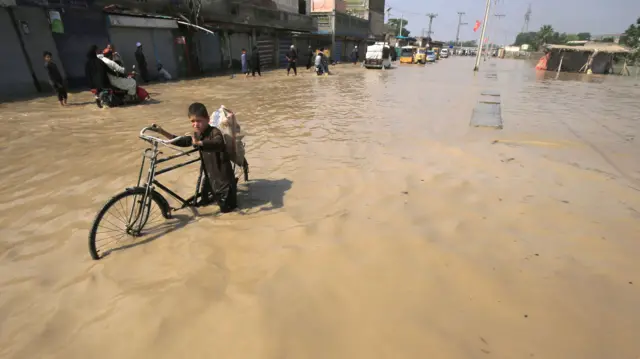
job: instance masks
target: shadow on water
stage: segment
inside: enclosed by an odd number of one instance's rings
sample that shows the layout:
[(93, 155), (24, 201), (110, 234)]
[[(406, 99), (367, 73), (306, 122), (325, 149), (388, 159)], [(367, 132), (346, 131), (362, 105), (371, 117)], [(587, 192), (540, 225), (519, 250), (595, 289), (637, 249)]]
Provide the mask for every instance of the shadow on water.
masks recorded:
[(258, 212), (269, 211), (284, 207), (284, 195), (292, 186), (292, 181), (287, 179), (270, 180), (266, 179), (258, 179), (245, 183), (238, 191), (238, 201), (240, 214), (246, 215)]
[[(270, 211), (284, 207), (284, 195), (292, 186), (292, 181), (285, 179), (272, 180), (264, 179), (258, 179), (245, 183), (238, 191), (238, 209), (237, 213), (241, 215), (249, 215), (265, 211)], [(152, 229), (144, 233), (146, 238), (142, 240), (125, 244), (107, 251), (102, 254), (102, 258), (106, 257), (112, 253), (132, 248), (149, 243), (175, 231), (184, 228), (189, 224), (197, 221), (199, 217), (218, 217), (222, 215), (219, 211), (209, 214), (201, 215), (196, 208), (188, 207), (192, 214), (173, 214), (171, 219)], [(210, 206), (217, 206), (213, 204)]]

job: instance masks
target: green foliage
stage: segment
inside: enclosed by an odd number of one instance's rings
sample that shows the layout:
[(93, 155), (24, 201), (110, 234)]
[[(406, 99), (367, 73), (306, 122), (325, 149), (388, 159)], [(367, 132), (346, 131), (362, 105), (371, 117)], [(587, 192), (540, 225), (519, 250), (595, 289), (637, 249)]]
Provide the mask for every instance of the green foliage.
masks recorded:
[(555, 32), (551, 25), (544, 25), (536, 32), (519, 33), (516, 37), (514, 44), (516, 46), (520, 46), (524, 44), (529, 44), (534, 50), (546, 44), (564, 44), (569, 41), (588, 40), (591, 38), (591, 34), (587, 32), (584, 32), (576, 34), (571, 34)]
[(578, 40), (583, 40), (581, 41), (588, 40), (586, 41), (591, 40), (591, 34), (588, 32), (582, 32), (577, 34), (578, 38)]
[(515, 41), (513, 45), (518, 46), (525, 45), (523, 44), (528, 44), (532, 46), (534, 46), (536, 42), (537, 34), (536, 32), (529, 32), (525, 33), (519, 33), (516, 37)]
[(388, 27), (389, 26), (396, 30), (395, 34), (397, 35), (397, 32), (400, 27), (402, 27), (402, 31), (401, 32), (402, 36), (408, 37), (410, 35), (410, 31), (407, 30), (406, 27), (408, 25), (408, 21), (404, 19), (390, 18), (387, 23)]
[(540, 46), (548, 43), (548, 40), (556, 40), (554, 39), (553, 39), (555, 34), (554, 31), (553, 27), (550, 25), (543, 25), (537, 33), (536, 38), (536, 43), (537, 47), (541, 47)]
[(621, 43), (630, 48), (632, 52), (629, 57), (633, 61), (640, 61), (640, 18), (638, 18), (635, 24), (630, 25), (623, 35), (620, 40)]

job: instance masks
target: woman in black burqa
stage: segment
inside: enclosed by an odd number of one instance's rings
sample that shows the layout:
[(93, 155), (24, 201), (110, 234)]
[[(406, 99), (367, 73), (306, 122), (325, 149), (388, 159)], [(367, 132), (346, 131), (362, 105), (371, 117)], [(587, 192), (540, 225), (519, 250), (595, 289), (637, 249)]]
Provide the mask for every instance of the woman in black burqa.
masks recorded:
[(254, 46), (252, 50), (251, 56), (250, 59), (250, 65), (252, 69), (252, 76), (254, 76), (255, 78), (256, 71), (261, 78), (260, 65), (260, 57), (259, 50), (257, 46)]

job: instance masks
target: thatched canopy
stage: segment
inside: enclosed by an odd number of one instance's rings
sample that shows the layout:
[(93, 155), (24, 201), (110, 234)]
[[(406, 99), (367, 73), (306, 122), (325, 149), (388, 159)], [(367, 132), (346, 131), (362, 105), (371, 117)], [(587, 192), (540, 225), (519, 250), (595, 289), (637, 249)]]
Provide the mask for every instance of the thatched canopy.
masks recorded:
[(609, 53), (613, 54), (620, 53), (628, 53), (632, 52), (627, 48), (613, 43), (598, 43), (590, 42), (592, 43), (587, 43), (582, 46), (555, 45), (547, 45), (547, 49), (551, 50), (581, 52), (590, 52)]

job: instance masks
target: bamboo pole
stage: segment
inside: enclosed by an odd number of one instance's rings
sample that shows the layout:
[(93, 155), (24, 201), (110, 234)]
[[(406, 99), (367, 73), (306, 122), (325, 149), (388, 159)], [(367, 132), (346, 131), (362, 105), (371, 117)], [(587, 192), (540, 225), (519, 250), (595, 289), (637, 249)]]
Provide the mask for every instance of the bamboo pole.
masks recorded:
[(561, 70), (562, 65), (564, 56), (564, 52), (563, 50), (561, 58), (560, 63), (557, 70), (556, 79), (560, 78), (559, 77), (559, 74)]
[(626, 75), (630, 76), (630, 74), (629, 70), (627, 66), (627, 60), (625, 59), (623, 67), (621, 71), (620, 75), (622, 75), (626, 73)]

